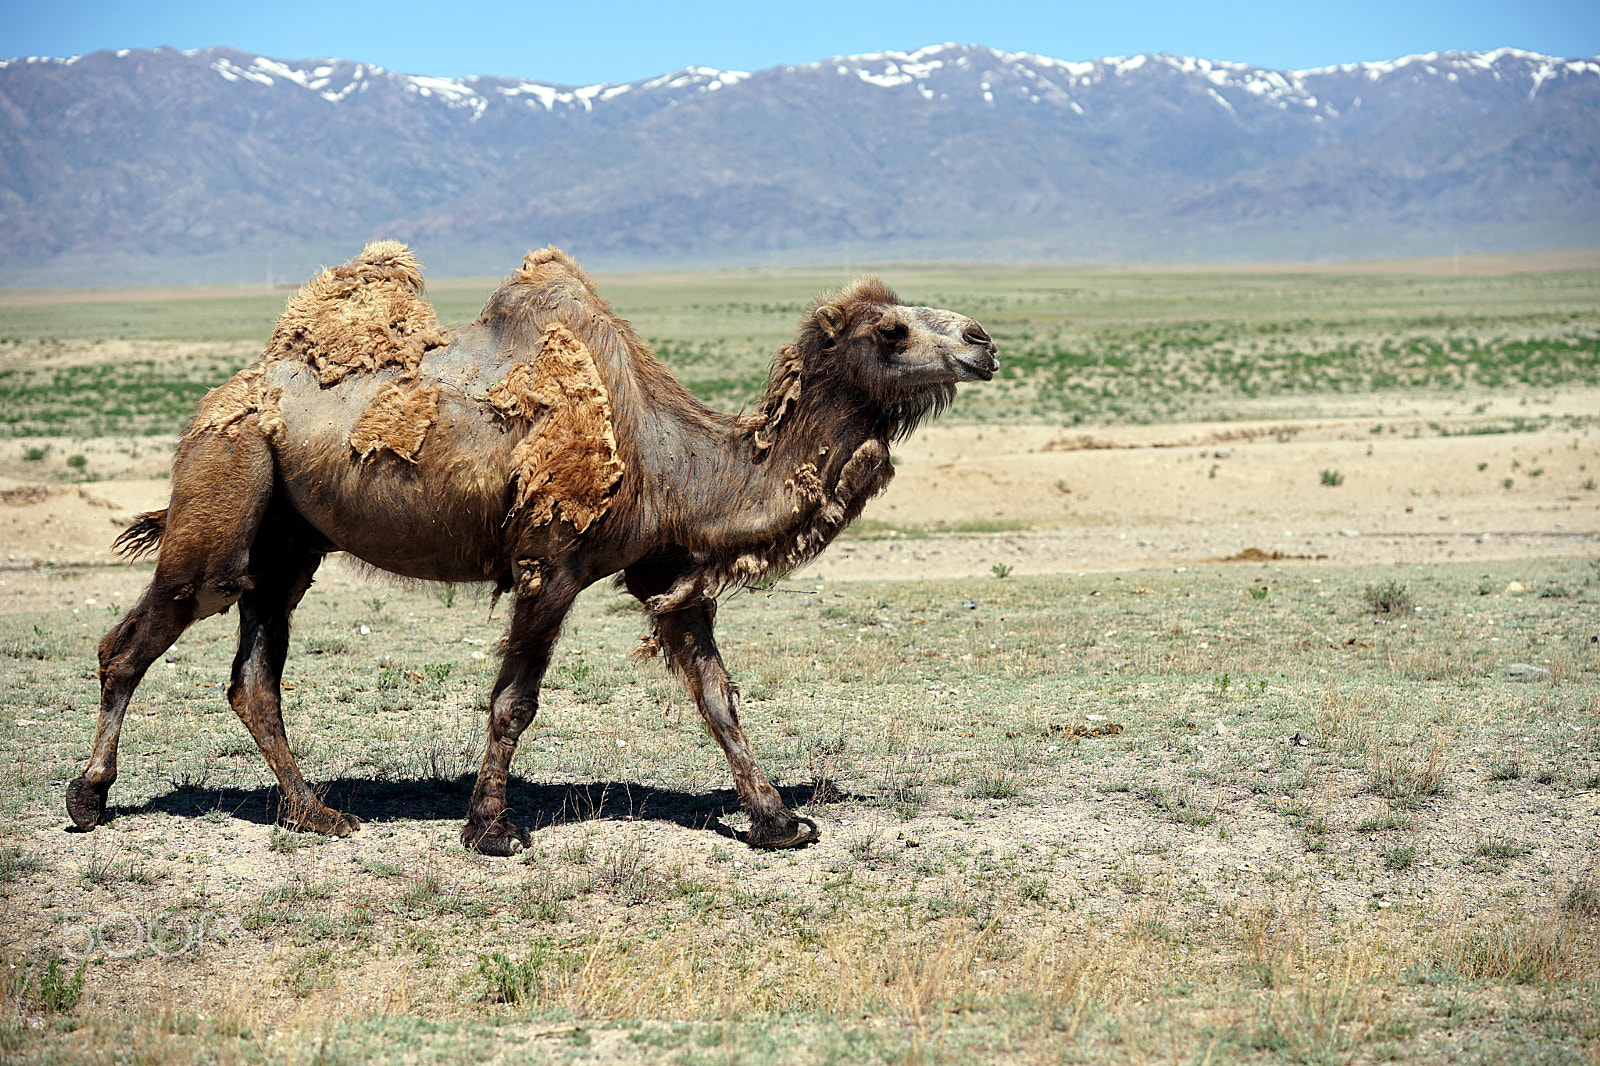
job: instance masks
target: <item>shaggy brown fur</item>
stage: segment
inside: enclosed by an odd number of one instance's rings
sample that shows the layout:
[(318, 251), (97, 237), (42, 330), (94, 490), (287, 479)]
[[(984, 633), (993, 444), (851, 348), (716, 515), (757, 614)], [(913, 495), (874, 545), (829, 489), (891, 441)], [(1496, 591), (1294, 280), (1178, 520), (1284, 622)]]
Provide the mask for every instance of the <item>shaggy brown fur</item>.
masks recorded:
[(413, 463), (425, 440), (428, 429), (437, 420), (439, 389), (437, 385), (405, 391), (390, 381), (381, 388), (352, 428), (349, 437), (351, 448), (363, 458), (369, 458), (381, 450), (387, 450), (403, 460)]
[(423, 296), (424, 284), (418, 264), (406, 246), (393, 240), (370, 243), (352, 263), (324, 271), (302, 288), (283, 313), (263, 358), (301, 360), (317, 371), (321, 385), (334, 385), (352, 372), (399, 366), (403, 376), (412, 375), (425, 352), (446, 343), (431, 306)]
[(712, 636), (718, 594), (731, 587), (793, 568), (815, 556), (892, 477), (888, 446), (951, 401), (957, 381), (987, 380), (997, 367), (994, 344), (976, 322), (951, 312), (903, 305), (873, 278), (817, 302), (775, 359), (765, 393), (749, 415), (718, 414), (691, 397), (599, 296), (587, 274), (557, 248), (530, 253), (470, 326), (438, 332), (415, 262), (403, 245), (380, 241), (347, 265), (320, 274), (291, 302), (261, 360), (207, 395), (178, 449), (168, 509), (140, 517), (116, 542), (132, 554), (160, 545), (155, 575), (141, 600), (100, 643), (101, 713), (90, 765), (68, 788), (68, 813), (85, 830), (103, 819), (125, 707), (145, 671), (192, 622), (237, 604), (241, 635), (228, 697), (281, 783), (285, 825), (344, 836), (360, 822), (323, 804), (302, 778), (283, 729), (279, 690), (290, 617), (325, 554), (341, 549), (375, 568), (418, 579), (485, 582), (516, 594), (501, 667), (490, 698), (488, 739), (461, 840), (485, 853), (511, 855), (530, 840), (505, 810), (505, 780), (518, 738), (536, 713), (539, 688), (563, 620), (579, 590), (608, 575), (647, 605), (652, 632), (647, 642), (681, 675), (729, 762), (757, 847), (793, 847), (816, 840), (815, 824), (790, 812), (756, 765), (738, 717), (739, 697)]
[(228, 381), (211, 390), (202, 398), (199, 410), (184, 434), (186, 440), (208, 433), (219, 434), (230, 438), (237, 437), (244, 422), (250, 418), (259, 430), (270, 437), (283, 429), (280, 406), (281, 388), (266, 382), (264, 368), (258, 363), (241, 371)]
[(608, 393), (589, 350), (565, 327), (554, 323), (546, 328), (535, 363), (514, 363), (504, 380), (490, 387), (487, 401), (506, 419), (523, 422), (521, 440), (511, 455), (518, 485), (513, 510), (524, 512), (532, 524), (550, 523), (559, 504), (562, 516), (581, 534), (606, 510), (611, 492), (625, 469), (617, 454)]

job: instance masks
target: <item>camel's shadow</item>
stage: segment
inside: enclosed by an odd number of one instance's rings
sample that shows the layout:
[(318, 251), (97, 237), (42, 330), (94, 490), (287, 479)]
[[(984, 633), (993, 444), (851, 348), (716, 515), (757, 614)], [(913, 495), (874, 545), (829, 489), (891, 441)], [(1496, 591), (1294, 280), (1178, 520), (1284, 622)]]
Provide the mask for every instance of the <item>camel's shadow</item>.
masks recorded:
[[(513, 775), (507, 780), (507, 803), (513, 820), (531, 831), (582, 821), (662, 821), (744, 842), (745, 835), (724, 823), (723, 819), (742, 810), (734, 789), (695, 793), (625, 781), (603, 781), (569, 784), (541, 784)], [(464, 822), (476, 774), (466, 773), (452, 779), (383, 779), (340, 777), (317, 787), (326, 804), (376, 825), (399, 820)], [(282, 794), (276, 785), (248, 788), (185, 783), (136, 805), (110, 805), (106, 819), (158, 812), (196, 819), (216, 812), (259, 825), (279, 824)], [(815, 808), (849, 799), (829, 781), (777, 788), (789, 808)]]

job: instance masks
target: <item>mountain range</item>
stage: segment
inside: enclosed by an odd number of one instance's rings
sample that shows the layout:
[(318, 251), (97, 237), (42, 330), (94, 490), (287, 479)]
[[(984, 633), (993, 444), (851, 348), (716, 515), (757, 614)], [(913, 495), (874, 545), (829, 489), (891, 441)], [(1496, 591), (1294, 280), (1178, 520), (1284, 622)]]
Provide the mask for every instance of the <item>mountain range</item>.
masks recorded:
[(1242, 258), (1339, 258), (1600, 244), (1600, 58), (1561, 59), (1504, 48), (1290, 72), (1167, 54), (1075, 61), (950, 44), (744, 72), (692, 68), (632, 83), (567, 86), (493, 76), (453, 79), (400, 74), (345, 59), (279, 60), (226, 49), (124, 51), (0, 62), (0, 285), (290, 280), (354, 253), (365, 239), (387, 235), (411, 242), (436, 273), (501, 274), (529, 247), (556, 242), (596, 267), (894, 259), (1188, 260)]

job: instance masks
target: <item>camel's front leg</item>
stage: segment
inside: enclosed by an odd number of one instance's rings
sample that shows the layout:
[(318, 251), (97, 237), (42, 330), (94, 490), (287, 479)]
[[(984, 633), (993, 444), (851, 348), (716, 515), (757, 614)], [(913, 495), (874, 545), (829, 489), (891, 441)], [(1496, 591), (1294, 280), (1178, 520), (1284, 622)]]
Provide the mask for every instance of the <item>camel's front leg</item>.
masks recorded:
[(820, 838), (815, 822), (790, 812), (775, 789), (756, 764), (738, 718), (739, 690), (726, 670), (713, 636), (715, 604), (704, 600), (698, 605), (656, 616), (656, 630), (663, 650), (684, 678), (710, 730), (728, 759), (741, 801), (752, 819), (747, 843), (760, 848), (790, 848), (808, 845)]
[[(536, 716), (540, 686), (563, 621), (578, 591), (578, 583), (558, 573), (534, 580), (534, 592), (518, 591), (507, 638), (505, 655), (490, 700), (486, 749), (469, 806), (468, 819), (460, 834), (463, 845), (487, 855), (511, 856), (530, 844), (529, 831), (513, 822), (506, 804), (507, 777), (520, 735)], [(523, 587), (527, 589), (529, 581), (524, 575)]]

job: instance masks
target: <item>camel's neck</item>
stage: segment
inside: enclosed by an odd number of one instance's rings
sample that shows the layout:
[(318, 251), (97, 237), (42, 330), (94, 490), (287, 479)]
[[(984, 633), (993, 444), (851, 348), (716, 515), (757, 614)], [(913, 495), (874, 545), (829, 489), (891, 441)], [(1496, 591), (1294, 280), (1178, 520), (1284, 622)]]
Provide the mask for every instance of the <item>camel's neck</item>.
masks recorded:
[[(677, 544), (698, 556), (756, 556), (787, 560), (790, 567), (818, 552), (891, 476), (886, 443), (858, 402), (824, 395), (802, 395), (783, 410), (780, 424), (683, 408), (665, 410), (652, 405), (625, 405), (640, 422), (618, 436), (633, 443), (627, 478), (642, 530), (652, 530), (661, 543)], [(770, 395), (758, 409), (770, 413), (776, 408)]]

